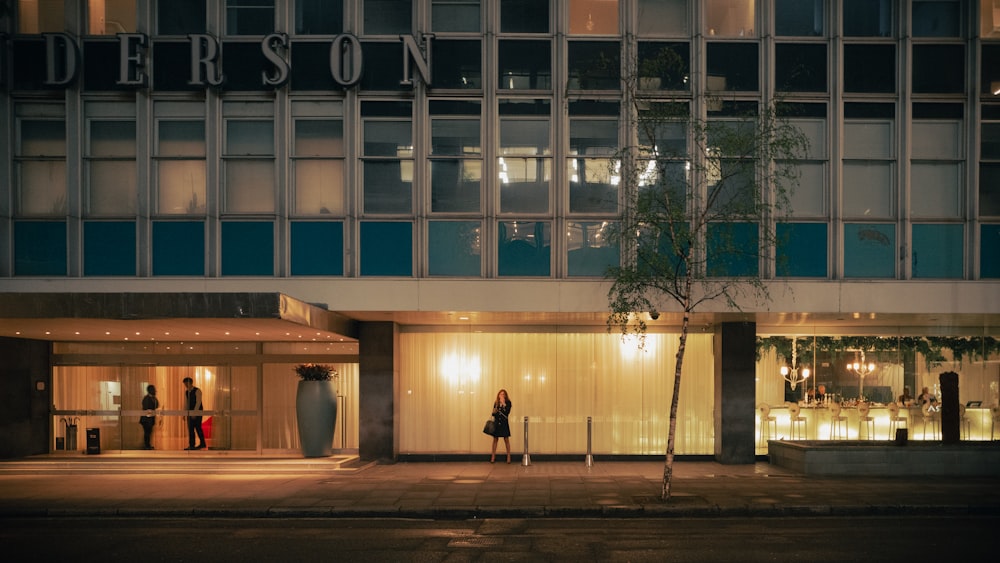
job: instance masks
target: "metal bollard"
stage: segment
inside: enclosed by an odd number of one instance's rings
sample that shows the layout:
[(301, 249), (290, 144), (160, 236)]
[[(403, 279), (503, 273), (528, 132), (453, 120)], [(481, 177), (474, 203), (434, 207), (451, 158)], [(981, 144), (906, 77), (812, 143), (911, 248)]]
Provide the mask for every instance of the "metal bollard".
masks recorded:
[(592, 417), (588, 415), (587, 420), (587, 452), (585, 460), (585, 464), (588, 468), (593, 466), (592, 445)]
[(522, 459), (522, 466), (530, 466), (529, 443), (528, 418), (526, 415), (524, 418), (524, 436), (523, 440), (524, 446), (524, 451)]

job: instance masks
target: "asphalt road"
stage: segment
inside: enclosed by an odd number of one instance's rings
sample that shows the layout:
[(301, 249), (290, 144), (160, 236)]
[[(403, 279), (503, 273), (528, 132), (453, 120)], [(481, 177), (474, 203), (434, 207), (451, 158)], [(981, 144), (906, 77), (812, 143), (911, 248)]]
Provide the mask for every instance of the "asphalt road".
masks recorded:
[(662, 519), (496, 519), (468, 520), (353, 519), (77, 518), (70, 517), (0, 520), (0, 542), (7, 561), (135, 561), (144, 563), (167, 562), (343, 561), (353, 562), (512, 561), (691, 562), (852, 562), (993, 561), (999, 517), (943, 517), (666, 518)]

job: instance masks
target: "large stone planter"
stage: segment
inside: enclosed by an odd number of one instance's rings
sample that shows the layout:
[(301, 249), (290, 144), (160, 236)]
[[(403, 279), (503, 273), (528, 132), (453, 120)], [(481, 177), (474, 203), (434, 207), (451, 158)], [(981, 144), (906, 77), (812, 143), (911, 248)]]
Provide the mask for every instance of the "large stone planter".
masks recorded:
[(304, 457), (328, 457), (334, 452), (332, 447), (335, 430), (337, 411), (336, 389), (334, 381), (315, 381), (303, 380), (298, 383), (296, 399), (296, 411), (299, 437), (301, 449)]

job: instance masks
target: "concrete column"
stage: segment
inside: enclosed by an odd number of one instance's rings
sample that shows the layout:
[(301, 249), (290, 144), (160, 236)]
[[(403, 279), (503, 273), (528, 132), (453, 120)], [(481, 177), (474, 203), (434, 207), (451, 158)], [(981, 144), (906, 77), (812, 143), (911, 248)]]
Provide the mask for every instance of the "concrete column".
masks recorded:
[(52, 403), (50, 358), (51, 354), (51, 343), (43, 341), (9, 338), (0, 338), (0, 458), (10, 458), (49, 453), (52, 427), (50, 413)]
[(755, 432), (754, 428), (755, 414), (756, 324), (751, 322), (723, 323), (716, 328), (714, 343), (715, 371), (715, 460), (724, 464), (749, 464), (755, 462)]
[(361, 460), (391, 463), (398, 459), (398, 370), (399, 338), (398, 326), (391, 322), (361, 322), (359, 328), (359, 453)]

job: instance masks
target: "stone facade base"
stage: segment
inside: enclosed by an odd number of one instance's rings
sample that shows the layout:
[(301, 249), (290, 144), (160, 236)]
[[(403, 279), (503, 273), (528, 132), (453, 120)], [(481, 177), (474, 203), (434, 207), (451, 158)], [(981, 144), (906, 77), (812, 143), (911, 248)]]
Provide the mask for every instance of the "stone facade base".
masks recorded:
[(843, 441), (792, 441), (770, 440), (768, 444), (769, 462), (776, 466), (807, 475), (826, 476), (857, 475), (872, 476), (1000, 476), (1000, 442), (966, 442), (955, 444), (943, 444), (939, 442), (909, 442), (901, 445), (888, 441), (859, 442)]

